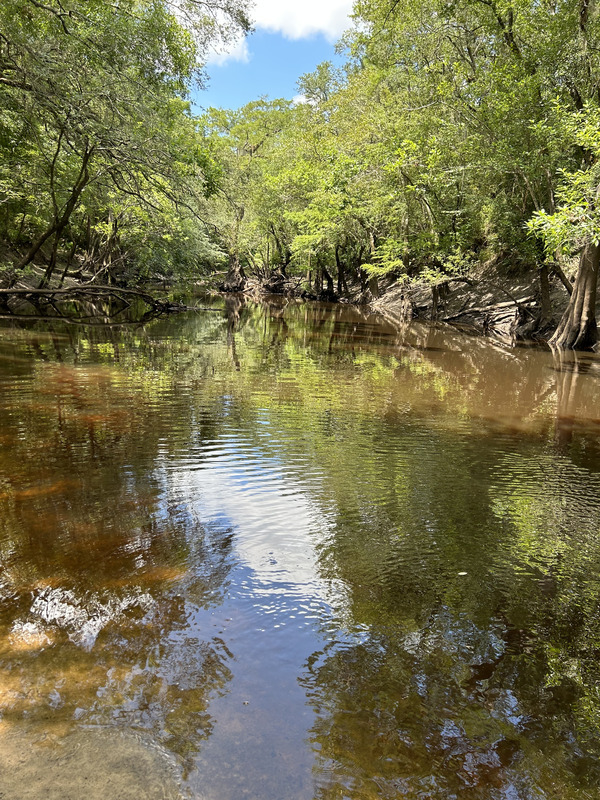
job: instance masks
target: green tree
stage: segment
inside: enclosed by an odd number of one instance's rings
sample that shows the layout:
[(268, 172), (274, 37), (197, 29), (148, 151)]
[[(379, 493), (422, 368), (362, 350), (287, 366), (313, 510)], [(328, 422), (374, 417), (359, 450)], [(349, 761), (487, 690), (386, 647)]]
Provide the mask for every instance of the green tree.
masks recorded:
[[(265, 276), (269, 271), (272, 253), (277, 253), (273, 258), (284, 270), (290, 259), (287, 233), (282, 226), (278, 209), (282, 204), (269, 188), (268, 164), (278, 163), (277, 156), (281, 133), (287, 125), (292, 110), (289, 102), (282, 100), (269, 101), (261, 100), (250, 103), (237, 111), (210, 108), (200, 120), (204, 133), (206, 146), (220, 171), (216, 183), (216, 192), (207, 200), (205, 214), (210, 220), (221, 247), (228, 255), (228, 275), (225, 284), (233, 289), (242, 288), (245, 280), (245, 270), (249, 267)], [(258, 261), (263, 261), (262, 273), (258, 268)]]
[[(430, 114), (433, 107), (453, 127), (453, 141), (467, 181), (456, 211), (462, 215), (461, 227), (479, 221), (479, 236), (497, 251), (510, 245), (527, 250), (523, 237), (524, 225), (532, 213), (554, 209), (556, 180), (561, 169), (573, 170), (583, 161), (586, 171), (593, 162), (593, 148), (565, 137), (562, 117), (597, 103), (598, 75), (598, 12), (595, 1), (586, 0), (576, 3), (541, 3), (524, 0), (513, 2), (486, 0), (455, 3), (430, 2), (417, 8), (402, 0), (390, 4), (372, 0), (360, 0), (354, 8), (362, 26), (351, 42), (356, 58), (379, 65), (419, 102), (415, 106)], [(592, 238), (583, 242), (580, 267), (569, 308), (553, 340), (560, 347), (586, 347), (595, 340), (595, 291), (600, 251)], [(448, 163), (448, 144), (442, 148), (442, 164)], [(439, 165), (434, 165), (434, 179), (440, 175)], [(425, 191), (430, 204), (435, 192)], [(435, 149), (427, 144), (428, 154)]]
[(595, 314), (598, 269), (600, 265), (600, 217), (598, 207), (598, 196), (600, 189), (600, 108), (588, 102), (583, 110), (570, 114), (558, 108), (561, 123), (569, 140), (582, 151), (581, 169), (562, 172), (562, 181), (557, 191), (557, 207), (553, 214), (542, 210), (536, 213), (530, 223), (530, 230), (542, 236), (549, 256), (553, 258), (557, 252), (572, 255), (580, 252), (578, 273), (569, 304), (551, 341), (555, 346), (581, 350), (597, 342), (597, 326)]
[(105, 1), (83, 6), (75, 2), (38, 3), (33, 0), (10, 0), (0, 8), (0, 143), (2, 159), (0, 187), (6, 206), (5, 228), (30, 245), (15, 266), (20, 270), (33, 261), (47, 244), (52, 248), (44, 281), (54, 273), (59, 248), (67, 239), (80, 246), (94, 224), (114, 223), (124, 202), (152, 213), (159, 227), (169, 228), (169, 212), (196, 212), (197, 200), (210, 188), (210, 167), (185, 98), (190, 83), (201, 76), (202, 60), (215, 37), (230, 37), (236, 30), (249, 28), (242, 2), (223, 0), (208, 5), (190, 0), (177, 7), (169, 3), (129, 0), (116, 6)]

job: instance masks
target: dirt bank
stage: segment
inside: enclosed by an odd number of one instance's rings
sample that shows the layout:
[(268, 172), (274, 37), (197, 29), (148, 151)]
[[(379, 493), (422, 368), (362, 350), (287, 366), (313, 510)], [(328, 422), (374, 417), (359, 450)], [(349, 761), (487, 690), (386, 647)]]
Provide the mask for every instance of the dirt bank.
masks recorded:
[(534, 339), (546, 340), (554, 330), (568, 302), (569, 297), (566, 289), (556, 276), (550, 278), (550, 294), (551, 316), (543, 319), (539, 275), (533, 271), (510, 274), (500, 274), (494, 266), (484, 268), (476, 275), (471, 278), (452, 279), (437, 286), (396, 282), (383, 291), (380, 297), (370, 302), (373, 309), (395, 321), (411, 318), (441, 321), (469, 328), (482, 334), (488, 334), (509, 341)]

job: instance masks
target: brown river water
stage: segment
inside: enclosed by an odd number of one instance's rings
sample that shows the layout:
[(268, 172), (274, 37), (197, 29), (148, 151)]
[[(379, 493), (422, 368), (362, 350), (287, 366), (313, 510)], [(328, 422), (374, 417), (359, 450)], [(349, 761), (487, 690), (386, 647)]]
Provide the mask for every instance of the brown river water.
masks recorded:
[(414, 324), (403, 330), (357, 308), (287, 303), (255, 305), (232, 298), (214, 307), (137, 327), (89, 328), (41, 323), (0, 328), (0, 799), (5, 800), (371, 800), (378, 798), (519, 800), (600, 798), (600, 357), (507, 346), (445, 328)]

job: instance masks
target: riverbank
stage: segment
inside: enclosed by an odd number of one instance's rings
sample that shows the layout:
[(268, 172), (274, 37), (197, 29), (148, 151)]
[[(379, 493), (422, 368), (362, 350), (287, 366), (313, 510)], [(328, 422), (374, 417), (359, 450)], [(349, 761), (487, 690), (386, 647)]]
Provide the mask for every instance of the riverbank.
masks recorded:
[[(336, 292), (332, 279), (318, 291), (299, 276), (288, 276), (275, 272), (267, 281), (241, 274), (235, 286), (222, 278), (230, 273), (216, 273), (189, 285), (169, 290), (165, 283), (123, 288), (95, 284), (92, 277), (64, 273), (62, 281), (54, 281), (42, 291), (37, 288), (43, 281), (43, 266), (33, 266), (17, 280), (7, 271), (0, 281), (0, 313), (10, 317), (34, 314), (73, 317), (72, 303), (111, 300), (111, 308), (102, 306), (101, 315), (115, 322), (124, 313), (129, 311), (134, 300), (140, 307), (132, 318), (143, 321), (163, 313), (187, 308), (185, 304), (170, 302), (175, 297), (186, 296), (191, 289), (200, 287), (221, 294), (240, 293), (254, 301), (275, 295), (315, 301), (337, 302), (368, 307), (395, 323), (403, 323), (411, 319), (445, 322), (480, 335), (489, 335), (509, 343), (521, 340), (546, 341), (552, 335), (568, 303), (568, 276), (549, 275), (547, 297), (544, 305), (539, 270), (509, 269), (488, 263), (472, 273), (433, 284), (389, 278), (354, 284), (350, 282)], [(92, 315), (100, 309), (85, 308)]]
[(490, 335), (509, 342), (521, 340), (547, 340), (554, 331), (568, 303), (569, 295), (566, 287), (555, 274), (548, 279), (548, 306), (544, 310), (539, 271), (516, 270), (512, 273), (500, 272), (495, 265), (488, 265), (472, 276), (453, 279), (437, 284), (395, 282), (383, 290), (379, 297), (373, 298), (370, 304), (373, 309), (395, 322), (417, 319), (444, 322), (466, 328), (483, 335)]

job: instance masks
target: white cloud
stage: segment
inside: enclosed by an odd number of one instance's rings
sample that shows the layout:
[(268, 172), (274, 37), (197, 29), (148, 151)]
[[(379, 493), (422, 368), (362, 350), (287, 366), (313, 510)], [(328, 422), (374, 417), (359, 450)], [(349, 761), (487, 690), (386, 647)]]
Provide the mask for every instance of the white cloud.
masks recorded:
[[(255, 0), (251, 15), (256, 30), (278, 33), (289, 39), (296, 40), (319, 34), (324, 35), (329, 41), (334, 42), (350, 24), (348, 16), (352, 10), (353, 0), (280, 0)], [(251, 56), (246, 39), (242, 39), (221, 51), (214, 51), (209, 55), (208, 64), (220, 66), (230, 61), (248, 62)]]
[(212, 65), (221, 66), (230, 61), (238, 61), (246, 64), (250, 58), (250, 54), (247, 41), (245, 38), (237, 41), (229, 47), (222, 50), (212, 50), (208, 55), (207, 64)]
[(323, 34), (331, 41), (336, 40), (349, 25), (348, 16), (352, 9), (352, 0), (284, 0), (255, 0), (255, 5), (251, 12), (257, 29), (261, 29), (282, 34), (291, 39), (300, 39), (316, 34)]

